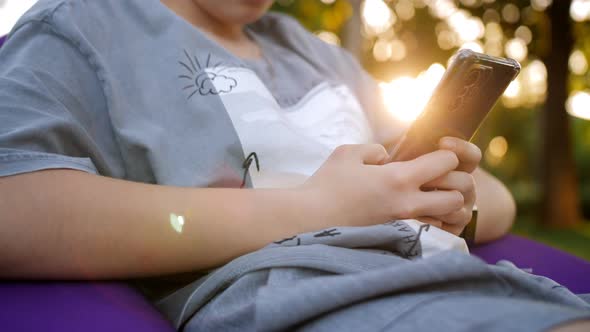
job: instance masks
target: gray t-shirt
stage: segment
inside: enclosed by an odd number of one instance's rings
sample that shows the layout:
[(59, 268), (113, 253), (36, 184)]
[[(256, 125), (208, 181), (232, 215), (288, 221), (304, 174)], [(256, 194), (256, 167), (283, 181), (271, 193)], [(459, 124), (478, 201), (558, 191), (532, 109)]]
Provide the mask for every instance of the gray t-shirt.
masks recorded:
[(206, 187), (236, 187), (242, 184), (244, 159), (254, 151), (260, 161), (261, 171), (245, 185), (255, 187), (276, 186), (299, 183), (319, 166), (335, 146), (347, 143), (364, 143), (374, 139), (369, 126), (384, 114), (375, 83), (350, 55), (317, 39), (292, 19), (278, 14), (269, 14), (247, 28), (262, 48), (271, 72), (264, 72), (260, 63), (237, 58), (156, 0), (107, 0), (95, 1), (41, 0), (16, 24), (0, 54), (0, 176), (53, 168), (70, 168), (127, 180), (168, 185)]
[(40, 0), (16, 25), (0, 53), (0, 177), (46, 169), (65, 168), (140, 182), (191, 187), (240, 187), (244, 177), (244, 160), (254, 151), (260, 162), (260, 173), (251, 167), (245, 185), (249, 187), (270, 187), (296, 185), (316, 170), (335, 146), (346, 143), (363, 143), (373, 139), (368, 123), (377, 126), (386, 115), (377, 92), (378, 87), (349, 54), (316, 38), (291, 18), (271, 13), (247, 28), (248, 34), (260, 44), (265, 56), (265, 61), (248, 61), (237, 58), (167, 8), (158, 0), (104, 0), (98, 1)]

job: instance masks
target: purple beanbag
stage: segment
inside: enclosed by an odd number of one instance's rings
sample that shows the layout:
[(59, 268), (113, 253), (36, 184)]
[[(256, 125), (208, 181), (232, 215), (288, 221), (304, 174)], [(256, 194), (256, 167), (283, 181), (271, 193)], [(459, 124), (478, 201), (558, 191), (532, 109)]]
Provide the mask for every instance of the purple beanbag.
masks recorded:
[[(0, 282), (0, 330), (13, 332), (26, 331), (43, 331), (47, 332), (80, 331), (90, 332), (107, 331), (113, 332), (122, 331), (173, 332), (173, 328), (138, 292), (122, 283), (64, 282), (46, 282), (38, 283), (16, 282)], [(523, 268), (532, 268), (534, 273), (549, 277), (568, 287), (575, 293), (590, 293), (590, 263), (569, 254), (518, 236), (510, 235), (492, 243), (472, 248), (472, 253), (492, 264), (504, 258)]]
[(512, 262), (520, 268), (531, 268), (533, 273), (539, 275), (548, 277), (569, 288), (574, 294), (586, 294), (590, 293), (590, 262), (587, 261), (562, 251), (516, 235), (507, 235), (501, 239), (488, 244), (478, 246), (471, 248), (471, 253), (481, 258), (490, 264), (494, 264), (500, 260), (508, 260)]
[(155, 332), (174, 332), (172, 325), (143, 298), (137, 291), (122, 283), (94, 282), (1, 282), (0, 287), (0, 331), (21, 332), (35, 331), (56, 332), (82, 331), (87, 332), (127, 332), (132, 331)]

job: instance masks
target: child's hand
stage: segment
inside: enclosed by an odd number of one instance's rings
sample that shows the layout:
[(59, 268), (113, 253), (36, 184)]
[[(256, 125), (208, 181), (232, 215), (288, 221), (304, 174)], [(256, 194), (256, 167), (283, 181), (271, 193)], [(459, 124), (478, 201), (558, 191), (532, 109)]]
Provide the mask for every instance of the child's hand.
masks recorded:
[(382, 164), (389, 160), (389, 156), (382, 145), (347, 145), (338, 147), (317, 172), (300, 188), (304, 191), (304, 195), (312, 204), (317, 219), (313, 221), (318, 228), (336, 225), (357, 226), (376, 224), (398, 219), (416, 218), (420, 216), (450, 216), (464, 207), (464, 196), (457, 190), (424, 191), (420, 189), (426, 184), (449, 174), (459, 166), (457, 155), (447, 150), (441, 150), (430, 153), (411, 161)]
[(451, 151), (455, 153), (459, 159), (460, 163), (456, 171), (461, 171), (471, 173), (478, 167), (482, 157), (482, 153), (478, 146), (474, 144), (464, 140), (454, 137), (443, 137), (439, 142), (439, 148), (442, 149)]
[(479, 164), (482, 155), (480, 149), (475, 145), (467, 141), (452, 137), (446, 137), (440, 140), (439, 148), (446, 150), (453, 151), (456, 155), (460, 162), (459, 166), (456, 171), (450, 172), (442, 177), (428, 183), (425, 187), (447, 190), (455, 190), (462, 193), (464, 200), (464, 206), (460, 209), (449, 214), (440, 216), (431, 216), (424, 218), (420, 218), (420, 220), (434, 225), (458, 236), (471, 220), (473, 207), (476, 200), (475, 181), (471, 173), (476, 169)]

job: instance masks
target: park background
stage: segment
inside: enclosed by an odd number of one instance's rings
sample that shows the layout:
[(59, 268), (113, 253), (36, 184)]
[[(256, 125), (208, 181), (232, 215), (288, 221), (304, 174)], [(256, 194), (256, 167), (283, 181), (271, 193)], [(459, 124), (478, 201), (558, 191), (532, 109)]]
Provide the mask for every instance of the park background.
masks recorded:
[[(408, 123), (415, 119), (443, 74), (450, 58), (458, 49), (466, 48), (496, 56), (511, 57), (522, 64), (521, 74), (510, 85), (473, 140), (484, 154), (482, 166), (503, 181), (509, 188), (517, 201), (518, 215), (513, 232), (561, 248), (590, 261), (590, 73), (589, 69), (590, 45), (590, 0), (276, 0), (272, 9), (292, 15), (318, 37), (326, 42), (342, 46), (352, 53), (379, 82), (385, 104), (394, 116)], [(0, 36), (7, 34), (16, 21), (37, 0), (0, 0)]]

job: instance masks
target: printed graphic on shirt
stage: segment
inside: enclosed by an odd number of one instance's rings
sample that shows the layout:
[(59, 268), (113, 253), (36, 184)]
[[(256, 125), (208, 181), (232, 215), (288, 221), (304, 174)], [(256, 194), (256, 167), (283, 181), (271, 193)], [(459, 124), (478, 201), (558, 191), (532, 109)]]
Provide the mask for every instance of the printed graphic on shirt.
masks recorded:
[(237, 67), (219, 67), (204, 70), (208, 73), (214, 73), (234, 79), (236, 83), (229, 91), (223, 80), (211, 80), (229, 115), (241, 142), (245, 156), (255, 152), (259, 162), (260, 170), (249, 169), (253, 187), (285, 187), (298, 185), (303, 182), (317, 170), (337, 146), (345, 144), (357, 144), (368, 143), (373, 139), (368, 121), (358, 101), (351, 91), (343, 85), (321, 83), (308, 92), (300, 101), (292, 106), (283, 108), (276, 101), (265, 85), (251, 69)]
[(420, 224), (417, 229), (411, 226), (415, 222), (411, 220), (398, 220), (386, 223), (386, 224), (363, 227), (343, 227), (326, 229), (318, 232), (299, 234), (295, 236), (276, 241), (268, 246), (273, 247), (280, 246), (284, 247), (319, 244), (338, 247), (367, 249), (370, 248), (384, 254), (395, 255), (409, 259), (414, 259), (422, 257), (423, 253), (421, 243), (431, 228), (428, 224)]
[(361, 227), (334, 227), (317, 232), (300, 234), (274, 242), (269, 247), (281, 246), (285, 247), (320, 244), (324, 245), (355, 249), (367, 249), (384, 254), (395, 255), (409, 259), (415, 259), (435, 255), (443, 251), (454, 250), (469, 253), (468, 249), (464, 240), (452, 234), (427, 224), (411, 219), (395, 220), (383, 224)]
[(226, 67), (220, 67), (221, 62), (211, 64), (211, 54), (209, 53), (202, 66), (197, 56), (191, 57), (185, 49), (184, 54), (186, 58), (177, 62), (185, 72), (177, 76), (186, 84), (183, 88), (184, 91), (188, 91), (188, 95), (187, 99), (191, 99), (194, 95), (198, 93), (202, 96), (211, 95), (217, 95), (221, 93), (227, 93), (232, 91), (238, 84), (235, 78), (222, 74)]

